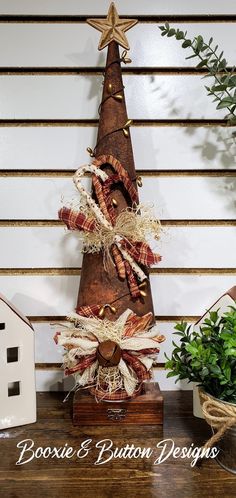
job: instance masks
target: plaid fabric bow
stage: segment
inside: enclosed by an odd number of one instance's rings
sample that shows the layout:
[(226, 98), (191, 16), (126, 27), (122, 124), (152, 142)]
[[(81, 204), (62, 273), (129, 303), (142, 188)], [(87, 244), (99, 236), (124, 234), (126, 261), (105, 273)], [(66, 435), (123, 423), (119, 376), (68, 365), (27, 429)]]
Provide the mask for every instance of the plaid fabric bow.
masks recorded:
[[(66, 225), (69, 230), (79, 230), (83, 232), (96, 232), (100, 224), (106, 223), (105, 227), (116, 228), (117, 216), (110, 200), (111, 192), (111, 187), (118, 182), (122, 182), (131, 199), (132, 203), (136, 204), (138, 200), (138, 195), (127, 172), (123, 167), (119, 161), (110, 155), (103, 155), (94, 160), (92, 167), (92, 181), (98, 204), (98, 206), (88, 195), (77, 180), (74, 181), (81, 194), (85, 196), (97, 219), (87, 216), (81, 212), (77, 212), (72, 208), (62, 207), (59, 212), (59, 217)], [(141, 296), (138, 282), (142, 282), (147, 276), (139, 265), (143, 265), (148, 267), (159, 262), (161, 259), (160, 255), (154, 253), (146, 242), (135, 241), (131, 241), (117, 234), (109, 249), (114, 261), (118, 274), (121, 279), (127, 279), (131, 295), (134, 299)], [(108, 177), (100, 168), (103, 164), (110, 164), (117, 173)], [(76, 174), (81, 176), (80, 169)]]
[[(164, 336), (158, 334), (156, 326), (152, 326), (153, 322), (153, 316), (151, 312), (140, 317), (128, 309), (114, 323), (106, 319), (103, 321), (91, 316), (88, 318), (76, 313), (71, 314), (67, 319), (72, 323), (55, 334), (54, 339), (57, 344), (61, 345), (65, 348), (64, 361), (65, 374), (68, 375), (74, 374), (77, 387), (90, 386), (97, 397), (113, 400), (123, 399), (135, 395), (143, 381), (151, 378), (151, 368), (154, 361), (155, 363), (159, 349), (159, 344), (165, 340)], [(97, 350), (100, 343), (109, 339), (115, 340), (120, 347), (121, 351), (121, 356), (120, 361), (116, 368), (116, 374), (119, 380), (118, 387), (109, 385), (108, 381), (99, 382), (99, 376), (103, 367), (99, 366), (97, 359)], [(121, 387), (120, 378), (123, 382)]]

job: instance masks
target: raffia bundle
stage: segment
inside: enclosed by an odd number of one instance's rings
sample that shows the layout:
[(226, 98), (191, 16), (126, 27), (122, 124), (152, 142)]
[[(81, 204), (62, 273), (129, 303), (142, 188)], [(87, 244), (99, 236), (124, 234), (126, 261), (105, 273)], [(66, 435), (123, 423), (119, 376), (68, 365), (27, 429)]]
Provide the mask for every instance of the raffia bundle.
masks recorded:
[(135, 244), (135, 241), (146, 242), (147, 235), (152, 235), (157, 241), (160, 236), (160, 223), (153, 215), (150, 207), (142, 205), (135, 209), (128, 208), (120, 213), (117, 218), (114, 226), (107, 227), (97, 221), (96, 228), (93, 232), (83, 232), (81, 236), (84, 242), (84, 252), (97, 252), (102, 248), (109, 251), (114, 243), (119, 242), (119, 239), (127, 239)]

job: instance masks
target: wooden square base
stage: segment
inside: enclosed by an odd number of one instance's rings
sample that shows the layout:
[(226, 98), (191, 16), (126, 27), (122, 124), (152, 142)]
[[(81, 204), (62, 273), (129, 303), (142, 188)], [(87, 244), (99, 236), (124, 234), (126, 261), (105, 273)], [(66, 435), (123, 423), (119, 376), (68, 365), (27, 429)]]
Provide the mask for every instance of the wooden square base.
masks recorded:
[(74, 396), (73, 403), (73, 424), (81, 426), (86, 425), (93, 425), (95, 426), (119, 424), (123, 425), (127, 424), (146, 425), (163, 425), (163, 397), (161, 394), (158, 383), (150, 382), (144, 384), (142, 393), (133, 399), (125, 401), (110, 402), (104, 401), (97, 402), (92, 395), (85, 391), (77, 391)]

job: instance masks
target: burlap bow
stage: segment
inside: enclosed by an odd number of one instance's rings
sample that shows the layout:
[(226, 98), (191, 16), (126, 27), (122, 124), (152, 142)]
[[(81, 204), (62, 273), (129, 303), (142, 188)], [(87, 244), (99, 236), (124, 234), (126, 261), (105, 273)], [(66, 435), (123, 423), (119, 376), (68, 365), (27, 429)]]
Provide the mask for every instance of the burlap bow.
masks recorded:
[[(154, 254), (145, 239), (146, 232), (152, 232), (155, 238), (159, 238), (160, 224), (150, 216), (150, 211), (145, 211), (140, 215), (139, 209), (126, 208), (117, 217), (110, 201), (111, 187), (115, 182), (122, 182), (133, 203), (137, 202), (137, 192), (132, 183), (128, 174), (118, 160), (109, 155), (96, 159), (92, 165), (86, 165), (78, 169), (74, 177), (74, 182), (89, 209), (89, 214), (71, 208), (63, 207), (59, 212), (59, 217), (67, 226), (68, 230), (80, 230), (83, 234), (85, 252), (97, 252), (102, 249), (104, 250), (104, 264), (106, 268), (110, 258), (113, 258), (118, 274), (121, 279), (127, 278), (132, 297), (140, 296), (139, 282), (143, 282), (147, 277), (140, 264), (148, 267), (159, 262), (161, 258), (159, 254)], [(81, 178), (87, 172), (92, 173), (92, 180), (98, 203), (95, 202), (91, 195), (82, 187)], [(99, 167), (105, 163), (110, 163), (117, 173), (110, 177)]]

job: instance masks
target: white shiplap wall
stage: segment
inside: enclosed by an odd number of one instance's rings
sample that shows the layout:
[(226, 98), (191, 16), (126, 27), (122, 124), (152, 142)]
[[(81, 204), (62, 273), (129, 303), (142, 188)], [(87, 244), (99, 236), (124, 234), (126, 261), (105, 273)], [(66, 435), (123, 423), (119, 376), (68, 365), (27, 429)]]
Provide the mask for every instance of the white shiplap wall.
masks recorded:
[[(39, 390), (67, 388), (62, 379), (62, 374), (56, 365), (60, 364), (62, 351), (58, 350), (52, 341), (53, 331), (49, 324), (73, 309), (77, 298), (81, 262), (80, 245), (75, 235), (65, 235), (64, 229), (56, 222), (62, 194), (68, 199), (73, 194), (72, 171), (88, 160), (86, 147), (95, 145), (97, 126), (97, 108), (100, 100), (102, 72), (106, 54), (97, 52), (99, 34), (84, 22), (84, 16), (105, 15), (110, 1), (47, 0), (35, 1), (0, 0), (0, 157), (1, 180), (0, 185), (0, 290), (33, 320), (36, 332), (37, 386)], [(155, 310), (161, 331), (167, 338), (160, 355), (160, 362), (164, 362), (164, 350), (170, 354), (174, 321), (178, 316), (193, 321), (221, 294), (235, 284), (236, 225), (235, 218), (235, 168), (236, 147), (232, 137), (232, 129), (222, 126), (224, 111), (217, 112), (205, 92), (201, 74), (193, 69), (194, 61), (185, 61), (186, 52), (175, 39), (161, 38), (158, 23), (168, 19), (193, 36), (200, 34), (209, 39), (211, 35), (224, 51), (230, 66), (235, 65), (235, 49), (233, 43), (236, 27), (235, 0), (207, 2), (141, 0), (130, 1), (118, 0), (116, 4), (121, 15), (139, 16), (141, 22), (128, 33), (131, 50), (132, 64), (123, 69), (128, 115), (136, 120), (131, 132), (137, 169), (143, 174), (143, 187), (140, 191), (141, 200), (154, 203), (157, 215), (163, 220), (163, 236), (157, 248), (163, 256), (163, 262), (152, 273), (151, 278)], [(176, 389), (173, 378), (168, 380), (162, 367), (154, 372), (163, 389)], [(145, 143), (145, 161), (142, 153)]]

